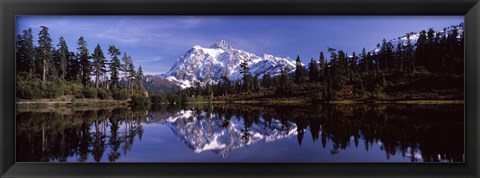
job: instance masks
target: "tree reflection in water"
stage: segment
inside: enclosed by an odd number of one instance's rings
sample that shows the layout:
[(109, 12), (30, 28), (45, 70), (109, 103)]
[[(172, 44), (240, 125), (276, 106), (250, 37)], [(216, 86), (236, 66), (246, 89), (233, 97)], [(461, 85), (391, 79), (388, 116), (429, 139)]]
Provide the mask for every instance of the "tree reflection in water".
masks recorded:
[(232, 105), (179, 108), (165, 108), (161, 107), (134, 109), (122, 108), (79, 111), (37, 111), (17, 112), (17, 146), (17, 162), (83, 162), (91, 160), (98, 162), (115, 162), (121, 157), (126, 157), (136, 144), (140, 144), (144, 130), (143, 126), (154, 123), (168, 124), (176, 134), (183, 139), (184, 143), (197, 152), (201, 152), (203, 147), (212, 141), (210, 136), (228, 132), (227, 138), (220, 138), (227, 146), (221, 150), (212, 150), (225, 157), (234, 150), (243, 147), (247, 147), (262, 139), (280, 139), (296, 135), (299, 147), (306, 142), (304, 134), (310, 134), (313, 142), (319, 142), (324, 149), (328, 149), (331, 155), (337, 154), (348, 148), (369, 150), (373, 144), (380, 144), (387, 160), (394, 155), (409, 157), (412, 162), (420, 161), (431, 162), (445, 161), (450, 162), (464, 162), (464, 132), (463, 105), (325, 105), (306, 107), (280, 106), (276, 107)]

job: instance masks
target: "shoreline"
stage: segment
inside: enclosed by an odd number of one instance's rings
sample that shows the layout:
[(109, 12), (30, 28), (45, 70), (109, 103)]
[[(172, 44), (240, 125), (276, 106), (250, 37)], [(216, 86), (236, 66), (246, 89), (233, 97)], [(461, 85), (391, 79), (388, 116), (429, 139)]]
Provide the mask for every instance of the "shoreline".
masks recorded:
[[(446, 99), (441, 99), (437, 100), (431, 99), (409, 100), (365, 100), (367, 99), (357, 100), (346, 99), (342, 100), (318, 101), (314, 104), (376, 104), (464, 104), (464, 100)], [(54, 100), (50, 100), (46, 101), (42, 100), (23, 100), (15, 102), (18, 105), (35, 105), (39, 104), (52, 105), (77, 105), (81, 106), (86, 105), (104, 105), (102, 104), (127, 105), (129, 100), (110, 100), (88, 99), (78, 99), (76, 100), (62, 101)], [(266, 101), (262, 100), (237, 100), (233, 101), (219, 100), (205, 100), (201, 101), (188, 102), (185, 104), (230, 104), (228, 103), (237, 104), (312, 104), (312, 101), (298, 100), (270, 100)]]
[(311, 102), (307, 102), (300, 100), (275, 100), (271, 101), (249, 100), (225, 101), (220, 101), (216, 100), (210, 101), (203, 101), (187, 102), (187, 104), (267, 104), (271, 105), (280, 104), (278, 105), (284, 104), (288, 105), (321, 104), (464, 104), (464, 100), (446, 100), (441, 100), (340, 100), (324, 101), (314, 102), (316, 103)]

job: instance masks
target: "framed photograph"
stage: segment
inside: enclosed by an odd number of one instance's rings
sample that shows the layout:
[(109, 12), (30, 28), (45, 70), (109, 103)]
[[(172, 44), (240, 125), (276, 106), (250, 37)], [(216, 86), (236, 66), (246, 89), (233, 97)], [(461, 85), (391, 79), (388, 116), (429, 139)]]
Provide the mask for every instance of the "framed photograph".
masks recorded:
[(237, 176), (241, 177), (354, 176), (479, 177), (478, 64), (480, 6), (477, 0), (457, 2), (452, 0), (406, 2), (397, 0), (383, 1), (232, 1), (228, 2), (216, 1), (110, 1), (102, 2), (62, 1), (1, 1), (1, 70), (0, 75), (1, 177), (97, 176), (176, 177)]

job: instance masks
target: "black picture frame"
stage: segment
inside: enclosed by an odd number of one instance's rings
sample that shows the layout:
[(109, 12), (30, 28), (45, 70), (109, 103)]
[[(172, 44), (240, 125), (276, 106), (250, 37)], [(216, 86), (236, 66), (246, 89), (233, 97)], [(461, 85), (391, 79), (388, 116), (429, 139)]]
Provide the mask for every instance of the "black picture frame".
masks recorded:
[[(1, 177), (86, 177), (95, 176), (122, 177), (126, 176), (139, 177), (212, 177), (216, 176), (249, 177), (319, 177), (323, 176), (354, 177), (386, 176), (395, 177), (411, 176), (418, 177), (479, 177), (479, 163), (480, 159), (479, 148), (479, 99), (478, 91), (480, 62), (480, 5), (479, 0), (327, 0), (213, 0), (196, 1), (192, 0), (107, 0), (101, 1), (89, 0), (85, 1), (77, 0), (0, 0), (0, 7), (1, 16), (0, 31), (0, 91), (0, 173)], [(15, 163), (15, 156), (15, 45), (15, 17), (19, 15), (464, 15), (465, 19), (465, 141), (465, 163), (444, 164), (440, 163), (413, 164), (409, 163), (320, 163), (316, 164), (296, 163), (279, 163), (275, 164), (247, 163), (125, 163)]]

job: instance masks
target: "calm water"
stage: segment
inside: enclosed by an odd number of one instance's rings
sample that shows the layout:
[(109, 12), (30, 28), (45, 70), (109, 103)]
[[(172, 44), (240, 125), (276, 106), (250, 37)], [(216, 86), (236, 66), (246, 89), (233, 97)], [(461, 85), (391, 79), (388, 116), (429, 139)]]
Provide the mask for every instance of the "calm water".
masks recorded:
[(73, 111), (69, 110), (21, 111), (17, 112), (16, 158), (18, 162), (464, 162), (464, 122), (463, 105), (327, 105), (307, 107), (291, 107), (237, 106), (213, 106), (178, 108), (152, 108), (147, 110), (123, 108)]

